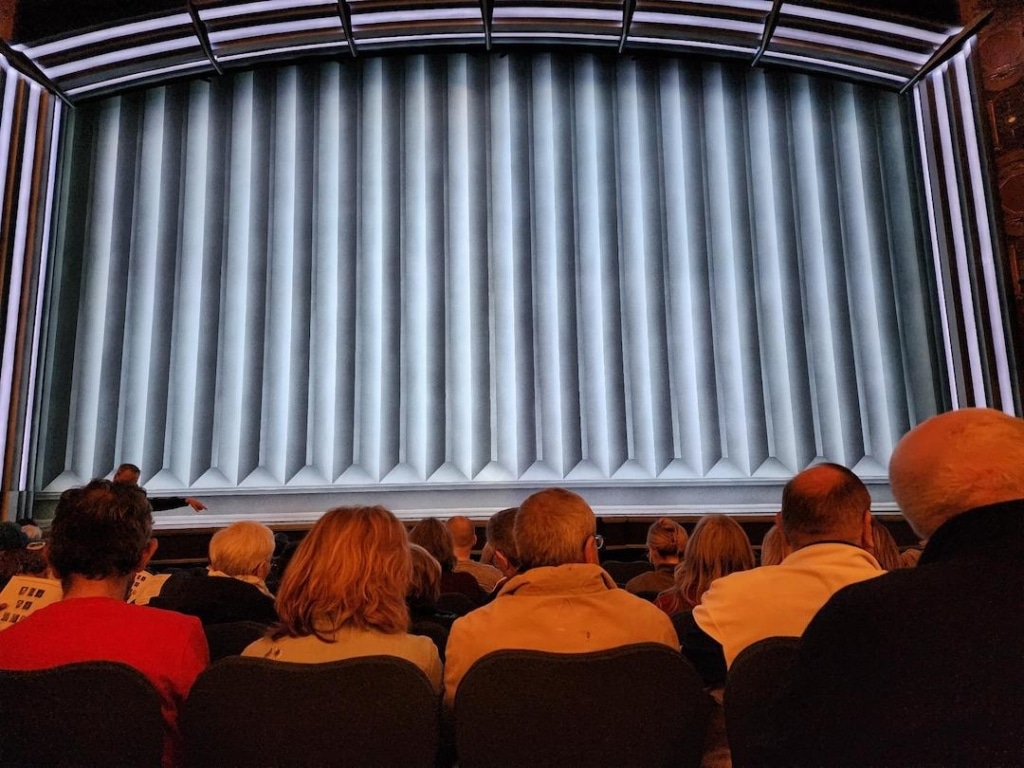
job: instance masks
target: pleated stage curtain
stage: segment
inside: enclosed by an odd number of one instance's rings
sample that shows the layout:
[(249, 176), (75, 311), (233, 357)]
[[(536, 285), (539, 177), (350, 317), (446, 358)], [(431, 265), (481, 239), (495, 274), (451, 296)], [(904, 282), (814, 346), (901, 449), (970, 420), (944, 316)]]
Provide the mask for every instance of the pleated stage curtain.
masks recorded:
[(303, 64), (157, 88), (79, 107), (70, 118), (65, 144), (39, 439), (39, 489), (52, 492), (133, 461), (153, 488), (255, 489), (576, 484), (634, 487), (779, 480), (824, 457), (882, 479), (893, 444), (911, 425), (949, 406), (949, 369), (918, 164), (916, 116), (896, 94), (824, 79), (688, 60), (518, 53), (432, 55)]

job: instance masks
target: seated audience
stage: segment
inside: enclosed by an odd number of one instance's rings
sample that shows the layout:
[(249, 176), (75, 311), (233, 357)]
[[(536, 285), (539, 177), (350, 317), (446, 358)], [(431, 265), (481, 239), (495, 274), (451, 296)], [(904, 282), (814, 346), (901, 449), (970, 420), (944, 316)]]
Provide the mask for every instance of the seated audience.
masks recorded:
[(634, 594), (645, 592), (661, 592), (672, 587), (674, 583), (673, 576), (674, 571), (681, 561), (688, 539), (685, 529), (670, 518), (660, 518), (649, 527), (646, 540), (648, 559), (655, 569), (638, 575), (625, 583), (625, 589)]
[(0, 591), (14, 576), (21, 575), (44, 577), (49, 576), (49, 568), (42, 542), (31, 542), (23, 527), (13, 522), (2, 522), (0, 526)]
[(206, 573), (184, 572), (172, 576), (165, 581), (157, 596), (150, 598), (148, 605), (177, 611), (198, 617), (204, 625), (240, 621), (252, 621), (269, 624), (277, 621), (273, 597), (268, 590), (264, 581), (270, 571), (275, 542), (273, 533), (269, 527), (253, 521), (238, 521), (218, 531), (211, 537), (208, 548), (210, 564)]
[(515, 516), (514, 533), (522, 570), (509, 580), (492, 602), (455, 621), (448, 641), (445, 678), (445, 702), (452, 706), (459, 683), (473, 663), (490, 652), (502, 649), (526, 649), (573, 653), (587, 652), (652, 641), (677, 649), (677, 636), (669, 618), (648, 602), (617, 588), (614, 582), (599, 565), (595, 515), (589, 506), (579, 495), (563, 489), (547, 489), (526, 498)]
[[(133, 486), (96, 479), (84, 487), (64, 491), (57, 504), (51, 530), (50, 563), (62, 583), (64, 599), (40, 609), (3, 632), (0, 648), (0, 668), (25, 670), (40, 669), (76, 662), (102, 660), (121, 662), (140, 670), (153, 684), (161, 698), (166, 727), (164, 765), (178, 764), (177, 712), (196, 677), (208, 665), (208, 648), (201, 624), (196, 618), (149, 607), (128, 605), (124, 600), (135, 573), (145, 568), (158, 543), (153, 539), (151, 510), (145, 495)], [(131, 728), (130, 713), (125, 713), (125, 728)]]
[(514, 535), (514, 523), (518, 510), (518, 506), (501, 510), (490, 517), (485, 529), (486, 539), (481, 555), (481, 562), (492, 564), (502, 573), (502, 577), (491, 592), (492, 599), (509, 579), (518, 573), (520, 566), (519, 557)]
[(681, 639), (684, 651), (710, 686), (723, 684), (722, 671), (731, 665), (737, 654), (752, 643), (770, 636), (800, 636), (818, 609), (841, 587), (884, 573), (870, 552), (872, 536), (871, 496), (861, 480), (849, 468), (825, 463), (804, 470), (786, 484), (777, 521), (792, 552), (778, 565), (757, 568), (716, 579), (692, 613), (694, 626)]
[(904, 567), (898, 547), (892, 534), (886, 526), (875, 517), (872, 521), (873, 531), (873, 547), (872, 551), (876, 559), (883, 570), (890, 571)]
[(43, 538), (42, 530), (33, 518), (22, 518), (18, 522), (28, 539), (29, 543), (36, 542), (41, 542)]
[(459, 593), (464, 595), (475, 605), (479, 605), (486, 601), (487, 593), (482, 590), (474, 577), (468, 573), (455, 571), (456, 560), (453, 537), (448, 527), (438, 519), (426, 518), (415, 525), (409, 533), (409, 541), (426, 549), (439, 563), (442, 569), (441, 586), (441, 593)]
[(454, 570), (458, 572), (466, 572), (473, 576), (482, 590), (487, 593), (491, 592), (502, 577), (502, 573), (494, 566), (472, 560), (471, 553), (478, 540), (474, 524), (465, 516), (455, 516), (446, 521), (453, 538), (453, 546), (456, 563)]
[(412, 575), (406, 600), (410, 614), (410, 633), (427, 636), (433, 639), (443, 663), (445, 659), (445, 652), (449, 630), (457, 615), (440, 611), (437, 604), (441, 594), (440, 587), (441, 569), (439, 564), (433, 556), (423, 548), (415, 544), (410, 544), (412, 563)]
[(761, 543), (759, 564), (762, 566), (776, 565), (782, 562), (789, 553), (784, 537), (778, 524), (776, 523), (771, 526), (765, 534)]
[(702, 516), (688, 542), (683, 562), (675, 570), (673, 587), (658, 596), (654, 604), (670, 615), (691, 610), (700, 602), (703, 595), (715, 580), (735, 572), (748, 570), (754, 567), (753, 551), (746, 533), (734, 519), (725, 515), (718, 514)]
[(438, 691), (441, 683), (441, 664), (437, 649), (430, 638), (408, 634), (409, 614), (406, 599), (412, 574), (411, 554), (405, 529), (391, 512), (381, 507), (351, 507), (331, 509), (318, 520), (300, 544), (282, 579), (275, 606), (281, 621), (266, 636), (248, 646), (241, 654), (283, 661), (317, 663), (373, 655), (388, 655), (407, 659), (421, 668)]
[(902, 569), (840, 591), (823, 607), (806, 630), (794, 672), (792, 694), (782, 722), (779, 750), (769, 762), (787, 765), (907, 766), (914, 765), (1010, 766), (1024, 764), (1024, 567), (1024, 421), (990, 409), (964, 409), (930, 418), (904, 436), (891, 455), (889, 470), (893, 496), (916, 533), (928, 542), (916, 568)]

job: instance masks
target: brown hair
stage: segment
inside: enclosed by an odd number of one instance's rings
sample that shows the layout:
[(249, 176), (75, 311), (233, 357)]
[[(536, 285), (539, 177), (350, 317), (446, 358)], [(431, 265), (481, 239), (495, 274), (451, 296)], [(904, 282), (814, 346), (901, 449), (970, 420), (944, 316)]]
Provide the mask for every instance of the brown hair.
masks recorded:
[(883, 570), (889, 571), (904, 567), (897, 544), (891, 533), (885, 525), (876, 518), (872, 518), (873, 548), (873, 554)]
[(275, 605), (281, 622), (272, 632), (271, 638), (314, 636), (331, 643), (333, 633), (345, 625), (391, 633), (401, 633), (407, 631), (409, 618), (405, 600), (411, 578), (411, 557), (405, 529), (393, 514), (382, 506), (336, 508), (325, 513), (302, 540), (282, 578)]
[(734, 572), (747, 570), (754, 567), (753, 551), (748, 538), (742, 527), (730, 517), (720, 514), (714, 514), (701, 517), (690, 537), (685, 551), (683, 563), (675, 569), (676, 590), (687, 600), (696, 605), (714, 580)]
[(441, 591), (441, 567), (437, 560), (424, 548), (416, 544), (410, 544), (410, 548), (412, 560), (412, 576), (407, 597), (411, 603), (424, 605), (435, 606), (440, 597)]
[(453, 571), (457, 561), (454, 552), (454, 542), (452, 534), (447, 525), (435, 518), (426, 518), (417, 523), (409, 532), (408, 538), (411, 543), (421, 546), (425, 549), (440, 563), (442, 571), (448, 572)]

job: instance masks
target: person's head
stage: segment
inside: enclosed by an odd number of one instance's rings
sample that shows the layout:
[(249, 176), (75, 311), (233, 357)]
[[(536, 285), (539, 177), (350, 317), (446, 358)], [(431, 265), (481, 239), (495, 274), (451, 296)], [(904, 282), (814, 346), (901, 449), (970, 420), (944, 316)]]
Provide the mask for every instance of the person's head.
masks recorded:
[[(518, 506), (501, 510), (493, 514), (489, 519), (486, 526), (486, 537), (485, 552), (490, 555), (486, 560), (498, 568), (506, 578), (510, 578), (520, 570), (521, 564), (514, 534), (514, 525), (518, 510)], [(485, 560), (483, 553), (480, 560)]]
[(930, 538), (941, 525), (961, 513), (974, 508), (1017, 499), (1024, 498), (1024, 421), (991, 409), (970, 408), (946, 413), (930, 418), (906, 434), (893, 451), (889, 464), (890, 487), (903, 515), (921, 538)]
[(412, 563), (412, 576), (407, 596), (409, 603), (415, 605), (435, 606), (441, 595), (441, 567), (437, 560), (424, 548), (416, 544), (410, 544)]
[(0, 522), (0, 551), (22, 550), (29, 544), (29, 537), (18, 523), (8, 521)]
[(209, 557), (211, 569), (232, 576), (253, 576), (261, 580), (265, 579), (270, 571), (275, 544), (274, 533), (268, 526), (252, 521), (238, 521), (216, 532), (211, 538), (209, 544)]
[(782, 510), (775, 516), (790, 549), (795, 550), (819, 541), (841, 541), (871, 549), (871, 499), (867, 488), (857, 475), (845, 467), (831, 463), (822, 463), (809, 468), (798, 474), (787, 483), (782, 493)]
[(123, 463), (116, 469), (112, 479), (113, 483), (122, 483), (132, 485), (138, 485), (141, 475), (141, 469), (136, 465), (129, 463)]
[(455, 553), (458, 559), (468, 559), (474, 546), (478, 543), (474, 524), (466, 516), (454, 516), (448, 520), (446, 524), (452, 535)]
[(445, 524), (436, 518), (425, 518), (416, 524), (409, 532), (408, 536), (410, 542), (423, 547), (439, 562), (443, 571), (448, 572), (453, 570), (457, 562), (454, 552), (454, 544), (451, 532)]
[(688, 539), (688, 535), (683, 527), (669, 518), (660, 518), (649, 526), (646, 540), (649, 561), (656, 566), (678, 564), (684, 553)]
[(146, 495), (137, 486), (96, 479), (82, 487), (66, 490), (57, 503), (51, 529), (49, 556), (51, 566), (66, 590), (74, 578), (100, 580), (114, 578), (126, 578), (143, 569), (156, 549), (156, 540), (152, 538), (152, 514)]
[(677, 591), (694, 604), (699, 603), (701, 598), (714, 580), (734, 572), (748, 570), (754, 567), (754, 555), (749, 539), (740, 525), (730, 517), (720, 514), (704, 515), (698, 522), (689, 538), (682, 563), (675, 569), (675, 582)]
[(587, 502), (577, 494), (561, 488), (551, 488), (532, 494), (520, 506), (514, 522), (514, 534), (523, 570), (544, 566), (556, 566), (575, 563), (599, 563), (598, 550), (595, 538), (596, 530), (596, 517)]
[(411, 578), (412, 567), (408, 540), (403, 526), (390, 511), (379, 506), (335, 508), (325, 513), (314, 525), (299, 545), (282, 578), (275, 604), (281, 623), (274, 631), (275, 636), (315, 636), (329, 641), (334, 632), (346, 626), (389, 633), (401, 633), (407, 630), (409, 618), (405, 600)]
[(25, 575), (43, 577), (48, 575), (48, 565), (43, 549), (14, 549), (0, 550), (0, 589), (6, 586), (12, 577), (19, 575)]
[(873, 555), (883, 570), (890, 571), (903, 567), (899, 549), (892, 534), (884, 524), (873, 517), (872, 523), (873, 531)]
[(784, 537), (778, 524), (773, 524), (765, 534), (762, 540), (760, 552), (760, 565), (776, 565), (782, 562), (789, 553), (789, 550)]

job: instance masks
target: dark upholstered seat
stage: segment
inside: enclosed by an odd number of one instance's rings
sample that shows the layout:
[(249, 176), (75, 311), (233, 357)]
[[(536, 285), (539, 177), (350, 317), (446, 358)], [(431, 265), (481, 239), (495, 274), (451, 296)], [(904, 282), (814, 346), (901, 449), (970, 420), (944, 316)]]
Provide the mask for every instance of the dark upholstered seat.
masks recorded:
[(495, 651), (472, 665), (457, 689), (454, 707), (456, 749), (460, 768), (515, 766), (699, 766), (710, 704), (697, 674), (680, 654), (660, 644), (640, 644), (584, 654), (564, 654), (519, 650)]
[(433, 766), (438, 752), (440, 700), (424, 673), (412, 663), (392, 656), (372, 656), (319, 664), (304, 664), (245, 657), (228, 657), (214, 664), (199, 676), (183, 708), (181, 724), (187, 766), (275, 766), (320, 765)]
[(723, 701), (727, 735), (732, 756), (733, 766), (740, 768), (762, 764), (763, 748), (769, 748), (777, 731), (773, 718), (776, 708), (773, 701), (784, 691), (799, 651), (800, 637), (770, 637), (752, 644), (739, 653), (731, 666), (727, 675)]
[(209, 646), (211, 662), (227, 657), (240, 654), (248, 645), (263, 636), (267, 629), (267, 625), (253, 621), (237, 621), (204, 625), (204, 630)]
[(71, 664), (35, 671), (0, 671), (0, 766), (23, 766), (160, 766), (163, 748), (164, 728), (159, 693), (142, 673), (125, 664), (107, 661), (92, 661)]

